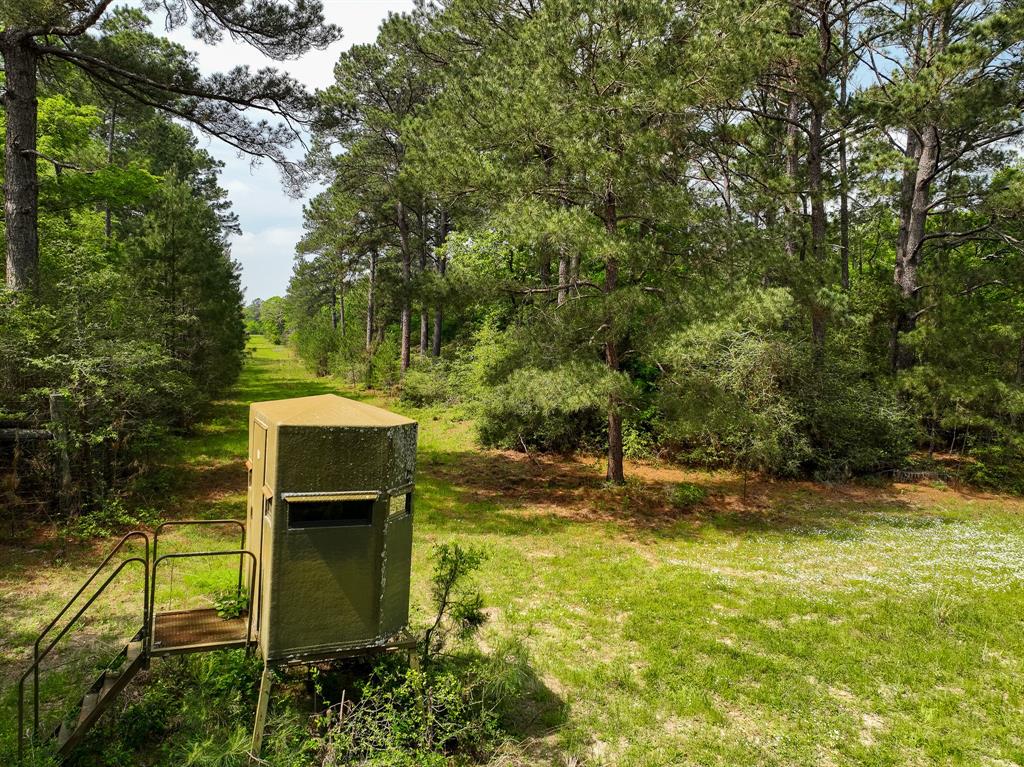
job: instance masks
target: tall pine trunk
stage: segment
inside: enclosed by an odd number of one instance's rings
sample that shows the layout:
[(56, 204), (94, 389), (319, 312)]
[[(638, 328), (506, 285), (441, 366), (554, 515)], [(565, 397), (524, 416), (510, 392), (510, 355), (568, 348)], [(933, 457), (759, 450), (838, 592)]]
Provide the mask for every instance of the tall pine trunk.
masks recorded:
[(343, 340), (346, 332), (345, 298), (345, 284), (343, 280), (339, 286), (339, 316), (341, 336)]
[(401, 311), (401, 337), (400, 366), (403, 373), (409, 368), (410, 362), (410, 338), (411, 310), (406, 300)]
[(400, 366), (403, 373), (409, 368), (410, 361), (411, 306), (410, 299), (411, 269), (411, 258), (409, 228), (407, 214), (403, 202), (397, 202), (397, 215), (400, 238), (402, 265), (402, 295), (400, 345)]
[(367, 300), (365, 346), (367, 352), (371, 351), (373, 344), (373, 337), (375, 314), (375, 298), (376, 276), (377, 255), (375, 251), (370, 253), (370, 261), (369, 278)]
[(568, 296), (569, 270), (569, 261), (566, 256), (564, 251), (564, 247), (560, 246), (559, 250), (558, 269), (558, 280), (557, 305), (560, 306), (566, 302)]
[(850, 238), (849, 234), (850, 226), (849, 203), (848, 167), (847, 154), (847, 137), (845, 127), (840, 134), (838, 150), (839, 154), (840, 189), (840, 238), (841, 286), (847, 292), (850, 288)]
[(426, 356), (429, 345), (430, 309), (425, 305), (422, 305), (420, 313), (420, 326), (419, 355)]
[(38, 286), (38, 182), (36, 165), (37, 95), (37, 56), (28, 37), (17, 37), (8, 32), (0, 34), (0, 52), (3, 58), (5, 75), (4, 108), (6, 117), (4, 194), (5, 200), (6, 250), (6, 283), (8, 288), (18, 291), (33, 290)]
[[(442, 207), (439, 213), (439, 223), (436, 233), (435, 255), (437, 264), (437, 269), (441, 282), (445, 279), (447, 264), (447, 259), (443, 247), (447, 237), (449, 224), (448, 211)], [(439, 297), (433, 316), (433, 330), (431, 342), (432, 355), (436, 358), (441, 357), (441, 337), (443, 326), (443, 303)]]
[(434, 358), (439, 358), (441, 354), (441, 337), (443, 322), (442, 310), (439, 305), (435, 310), (433, 317), (433, 328), (431, 342), (431, 353)]
[[(614, 393), (609, 396), (608, 409), (608, 443), (606, 480), (621, 485), (624, 479), (622, 420), (619, 397)], [(620, 370), (619, 351), (610, 319), (604, 346), (606, 364), (610, 370), (616, 372)], [(617, 213), (615, 195), (610, 189), (606, 195), (604, 212), (606, 233), (613, 239), (617, 233)], [(617, 288), (618, 264), (616, 257), (610, 257), (606, 263), (603, 290), (607, 301)]]
[(840, 243), (841, 285), (844, 290), (848, 291), (850, 287), (850, 253), (849, 176), (847, 150), (847, 127), (850, 121), (849, 107), (848, 83), (850, 75), (850, 25), (849, 10), (844, 0), (841, 5), (843, 22), (842, 31), (840, 88), (839, 96), (840, 126), (838, 144), (840, 211)]
[(795, 260), (798, 256), (802, 259), (803, 253), (800, 244), (800, 216), (798, 188), (798, 164), (799, 160), (797, 120), (800, 116), (799, 103), (795, 94), (790, 94), (787, 106), (786, 141), (786, 174), (790, 187), (785, 198), (785, 213), (786, 227), (785, 250), (790, 259)]
[(931, 198), (931, 186), (937, 171), (940, 147), (939, 131), (935, 125), (927, 125), (917, 135), (913, 129), (908, 130), (906, 155), (908, 160), (901, 186), (900, 218), (894, 274), (894, 283), (898, 293), (899, 304), (893, 324), (891, 340), (891, 367), (894, 372), (911, 366), (912, 360), (900, 337), (916, 327), (920, 288), (918, 272)]
[[(419, 270), (422, 282), (427, 271), (428, 260), (427, 213), (425, 206), (421, 200), (420, 228), (419, 263)], [(429, 343), (430, 309), (424, 301), (420, 308), (420, 327), (419, 350), (420, 356), (425, 357), (428, 351)]]
[(813, 276), (809, 301), (814, 360), (819, 363), (824, 357), (828, 312), (821, 299), (820, 290), (832, 282), (828, 254), (828, 222), (825, 200), (826, 191), (824, 181), (825, 118), (831, 102), (825, 95), (830, 76), (831, 60), (834, 54), (830, 13), (827, 0), (821, 0), (817, 10), (817, 38), (819, 54), (812, 91), (808, 99), (809, 115), (807, 130), (807, 154), (806, 159), (808, 190), (810, 201), (810, 248), (813, 264), (812, 268)]
[[(824, 283), (827, 257), (827, 216), (825, 207), (822, 164), (823, 134), (823, 119), (822, 110), (816, 106), (812, 108), (809, 128), (807, 162), (809, 194), (811, 199), (811, 250), (817, 275), (814, 284), (816, 288)], [(812, 334), (815, 355), (819, 357), (823, 354), (825, 342), (827, 315), (816, 294), (810, 297)]]

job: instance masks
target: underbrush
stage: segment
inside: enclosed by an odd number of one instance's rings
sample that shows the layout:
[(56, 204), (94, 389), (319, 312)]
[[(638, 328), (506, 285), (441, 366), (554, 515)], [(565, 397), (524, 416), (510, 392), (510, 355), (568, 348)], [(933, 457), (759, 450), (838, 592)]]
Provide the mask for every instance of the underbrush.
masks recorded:
[(68, 536), (76, 540), (85, 540), (101, 537), (109, 537), (127, 530), (142, 527), (150, 527), (159, 523), (161, 516), (157, 510), (147, 507), (129, 508), (120, 498), (112, 497), (105, 500), (100, 507), (91, 511), (79, 514), (69, 520), (66, 529)]
[(200, 765), (207, 767), (244, 764), (251, 734), (251, 721), (256, 702), (261, 664), (259, 659), (239, 649), (191, 656), (170, 657), (155, 663), (152, 670), (132, 683), (127, 689), (116, 716), (104, 716), (76, 752), (72, 766), (103, 765), (107, 767), (132, 767), (145, 764)]
[(986, 489), (1011, 492), (1020, 495), (1024, 495), (1024, 451), (1016, 444), (1004, 445), (995, 444), (978, 447), (972, 451), (971, 460), (964, 465), (962, 474), (965, 480), (971, 484)]
[[(517, 640), (503, 639), (487, 652), (480, 651), (474, 638), (485, 621), (482, 598), (471, 578), (486, 557), (481, 550), (445, 544), (435, 548), (432, 582), (432, 617), (411, 655), (392, 654), (337, 663), (276, 670), (262, 761), (275, 767), (398, 767), (485, 764), (500, 752), (503, 764), (516, 764), (517, 743), (537, 728), (549, 730), (564, 721), (564, 706), (533, 673), (527, 648)], [(233, 767), (247, 764), (262, 661), (257, 656), (236, 650), (163, 659), (128, 688), (115, 716), (105, 716), (76, 753), (73, 765), (116, 767), (171, 764), (192, 767)]]
[(338, 767), (356, 765), (383, 767), (488, 763), (499, 751), (507, 754), (522, 732), (520, 715), (523, 710), (542, 710), (537, 721), (553, 727), (561, 720), (561, 706), (532, 673), (527, 652), (521, 643), (510, 640), (486, 654), (465, 646), (425, 669), (410, 665), (404, 656), (387, 655), (369, 666), (356, 666), (315, 673), (312, 682), (319, 712), (305, 719), (294, 716), (294, 710), (277, 715), (262, 756), (272, 764), (299, 767)]

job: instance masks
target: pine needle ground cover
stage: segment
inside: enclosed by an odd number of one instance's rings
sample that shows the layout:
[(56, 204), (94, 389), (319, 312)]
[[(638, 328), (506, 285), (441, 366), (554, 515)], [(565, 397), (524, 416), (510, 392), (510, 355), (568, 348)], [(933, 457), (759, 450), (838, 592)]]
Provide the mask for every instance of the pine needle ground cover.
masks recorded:
[[(411, 409), (307, 375), (286, 350), (255, 338), (249, 362), (230, 400), (219, 402), (197, 436), (182, 440), (167, 457), (181, 479), (167, 487), (167, 516), (241, 517), (244, 511), (245, 412), (249, 401), (338, 391), (403, 411), (421, 422), (413, 581), (415, 623), (425, 622), (432, 544), (450, 542), (480, 547), (489, 554), (477, 577), (490, 617), (478, 640), (484, 651), (516, 638), (526, 646), (531, 672), (545, 691), (543, 707), (524, 700), (515, 746), (492, 757), (495, 763), (602, 765), (1008, 765), (1024, 763), (1024, 505), (1019, 500), (927, 485), (824, 486), (807, 483), (766, 483), (663, 466), (632, 466), (625, 487), (605, 487), (599, 463), (479, 450), (471, 423), (444, 409)], [(204, 697), (182, 708), (167, 676), (154, 663), (152, 691), (134, 690), (104, 728), (118, 737), (124, 764), (241, 764), (251, 723), (245, 688), (251, 676), (233, 655), (210, 656), (185, 674), (211, 697), (224, 679), (238, 679), (237, 704), (204, 708)], [(111, 542), (68, 543), (44, 534), (28, 539), (10, 530), (0, 551), (0, 666), (4, 763), (13, 745), (15, 684), (34, 634), (76, 588)], [(99, 610), (59, 655), (43, 689), (72, 706), (80, 682), (135, 621), (134, 582), (126, 580), (99, 605)], [(158, 604), (197, 605), (230, 583), (234, 571), (213, 561), (179, 570)], [(168, 544), (191, 551), (230, 545), (232, 531), (202, 530), (179, 534)], [(308, 711), (294, 697), (276, 700), (270, 729), (301, 728)], [(284, 764), (269, 733), (267, 760)]]

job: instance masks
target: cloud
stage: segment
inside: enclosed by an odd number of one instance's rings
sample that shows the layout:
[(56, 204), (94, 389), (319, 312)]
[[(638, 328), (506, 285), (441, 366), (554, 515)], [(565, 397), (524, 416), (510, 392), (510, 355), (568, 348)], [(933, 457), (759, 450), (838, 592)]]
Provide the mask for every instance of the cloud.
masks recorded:
[(243, 283), (247, 302), (259, 297), (265, 299), (274, 295), (283, 295), (292, 271), (295, 244), (303, 232), (300, 226), (270, 226), (243, 232), (241, 236), (233, 237), (231, 241), (231, 254), (243, 267)]

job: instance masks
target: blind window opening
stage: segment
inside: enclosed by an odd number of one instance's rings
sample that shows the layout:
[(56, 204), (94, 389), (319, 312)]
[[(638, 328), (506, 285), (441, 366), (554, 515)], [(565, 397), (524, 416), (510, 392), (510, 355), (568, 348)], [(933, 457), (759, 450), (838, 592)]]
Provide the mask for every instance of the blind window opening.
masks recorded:
[(295, 529), (323, 527), (371, 525), (374, 501), (368, 499), (326, 500), (295, 502), (288, 502), (289, 528)]

